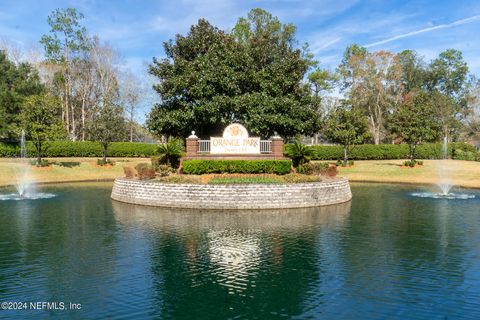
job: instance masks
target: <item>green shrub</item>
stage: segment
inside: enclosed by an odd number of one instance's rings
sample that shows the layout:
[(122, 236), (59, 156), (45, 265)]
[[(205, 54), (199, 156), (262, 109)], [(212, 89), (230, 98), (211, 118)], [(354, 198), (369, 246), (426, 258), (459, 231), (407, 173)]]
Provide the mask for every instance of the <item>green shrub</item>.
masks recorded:
[(300, 168), (303, 164), (308, 163), (311, 159), (313, 154), (313, 150), (309, 147), (297, 141), (296, 140), (294, 144), (290, 144), (285, 147), (285, 153), (284, 151), (285, 156), (286, 156), (292, 159), (293, 165), (296, 169)]
[(285, 182), (288, 183), (302, 183), (315, 182), (319, 182), (323, 180), (317, 175), (310, 175), (295, 173), (289, 173), (291, 174), (287, 174), (282, 177)]
[(456, 150), (455, 151), (454, 156), (453, 158), (457, 160), (477, 161), (479, 161), (480, 159), (480, 153), (476, 152), (469, 151), (465, 151), (458, 149)]
[(193, 184), (202, 184), (202, 177), (197, 175), (178, 175), (174, 174), (169, 176), (163, 177), (158, 180), (159, 182), (168, 183), (174, 183)]
[(49, 161), (45, 159), (40, 159), (42, 160), (38, 161), (36, 159), (32, 161), (31, 160), (31, 164), (32, 166), (41, 167), (48, 167), (50, 165)]
[[(379, 160), (402, 159), (407, 159), (409, 154), (408, 144), (383, 144), (379, 145), (367, 144), (355, 146), (348, 157), (353, 160)], [(341, 146), (313, 146), (309, 147), (313, 150), (312, 160), (332, 160), (343, 159), (343, 150)], [(442, 159), (442, 143), (428, 143), (417, 146), (416, 157), (420, 159)], [(458, 151), (471, 152), (475, 152), (475, 146), (461, 142), (457, 142), (448, 144), (447, 156), (454, 158)]]
[[(51, 142), (46, 142), (45, 149), (43, 153), (44, 157), (102, 157), (102, 149), (100, 143), (89, 141), (53, 141)], [(155, 155), (158, 145), (154, 144), (129, 142), (112, 142), (108, 149), (108, 157), (149, 157)], [(18, 157), (20, 154), (20, 148), (19, 144), (9, 143), (0, 143), (0, 157)], [(27, 144), (27, 155), (30, 157), (34, 157), (37, 155), (33, 144), (29, 141)]]
[(314, 162), (310, 162), (303, 165), (299, 168), (298, 173), (301, 173), (309, 175), (317, 175), (321, 174), (330, 166), (329, 163)]
[(408, 160), (403, 162), (403, 166), (414, 167), (417, 165), (422, 166), (423, 166), (424, 162), (420, 160)]
[(292, 164), (290, 160), (185, 160), (182, 164), (183, 173), (188, 174), (224, 173), (265, 173), (286, 174), (290, 172)]
[(81, 163), (76, 161), (62, 161), (58, 162), (52, 162), (53, 165), (69, 168), (77, 167), (81, 165)]
[(416, 161), (414, 160), (408, 160), (403, 162), (403, 166), (410, 167), (415, 167), (416, 163)]
[(174, 168), (178, 168), (180, 163), (180, 159), (184, 153), (184, 149), (183, 145), (182, 140), (178, 139), (173, 139), (168, 142), (164, 144), (159, 145), (156, 151), (159, 156), (156, 161), (160, 165), (168, 165)]
[(169, 164), (167, 164), (166, 160), (165, 162), (163, 157), (151, 157), (151, 163), (152, 165), (158, 173), (169, 171), (170, 172), (176, 172), (177, 167), (178, 169), (178, 164), (175, 165), (177, 166), (173, 166)]
[(108, 157), (149, 157), (154, 155), (156, 150), (157, 146), (156, 144), (143, 143), (133, 142), (112, 142), (108, 149)]
[(112, 160), (108, 159), (104, 161), (103, 159), (97, 159), (97, 165), (102, 166), (108, 165), (112, 166), (116, 165), (115, 164)]
[(261, 177), (263, 176), (255, 177), (231, 177), (225, 176), (227, 177), (214, 177), (207, 182), (210, 184), (279, 184), (283, 181), (279, 179), (274, 177)]
[(156, 166), (153, 166), (155, 170), (159, 175), (159, 176), (164, 177), (176, 172), (176, 170), (170, 166), (168, 165), (160, 165)]
[(342, 166), (340, 167), (352, 166), (354, 165), (354, 161), (352, 160), (348, 160), (346, 165), (345, 165), (343, 160), (337, 160), (335, 164), (338, 167)]
[(164, 165), (161, 162), (161, 161), (160, 157), (156, 156), (150, 158), (151, 160), (151, 165), (157, 170), (158, 170), (159, 166)]
[(19, 144), (7, 143), (0, 143), (0, 157), (19, 157), (20, 155), (20, 148)]

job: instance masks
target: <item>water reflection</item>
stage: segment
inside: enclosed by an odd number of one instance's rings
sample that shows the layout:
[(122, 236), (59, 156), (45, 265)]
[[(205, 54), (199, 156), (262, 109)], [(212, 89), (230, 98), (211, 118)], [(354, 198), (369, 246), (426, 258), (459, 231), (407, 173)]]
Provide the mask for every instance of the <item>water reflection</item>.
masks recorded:
[(81, 312), (54, 312), (44, 311), (26, 312), (0, 311), (1, 319), (238, 319), (316, 318), (337, 319), (445, 319), (480, 319), (480, 192), (460, 190), (477, 196), (473, 199), (462, 201), (411, 197), (411, 192), (422, 192), (429, 189), (390, 185), (353, 185), (353, 202), (322, 208), (276, 211), (200, 211), (164, 209), (124, 204), (110, 201), (111, 184), (89, 184), (42, 188), (42, 192), (52, 192), (58, 197), (31, 201), (0, 201), (0, 301), (70, 301), (83, 304)]
[(197, 318), (220, 319), (237, 317), (254, 318), (274, 318), (282, 315), (301, 315), (309, 292), (319, 275), (318, 261), (330, 254), (317, 249), (319, 242), (329, 242), (319, 236), (341, 228), (348, 219), (351, 203), (349, 202), (334, 206), (295, 210), (243, 211), (203, 211), (157, 208), (131, 205), (114, 201), (112, 204), (117, 222), (132, 229), (148, 230), (151, 235), (154, 274), (163, 280), (158, 281), (156, 293), (164, 305), (157, 315), (168, 315), (176, 319), (189, 319), (193, 309)]
[(117, 221), (125, 225), (131, 225), (135, 226), (142, 225), (155, 228), (171, 228), (185, 230), (212, 229), (216, 230), (233, 229), (255, 229), (262, 230), (310, 228), (316, 226), (322, 226), (326, 228), (336, 228), (344, 224), (350, 211), (351, 202), (346, 202), (341, 204), (323, 207), (276, 210), (260, 210), (256, 211), (248, 210), (204, 210), (160, 208), (128, 204), (112, 200), (112, 205)]
[[(343, 275), (342, 296), (337, 302), (351, 306), (340, 313), (341, 318), (360, 318), (365, 314), (375, 314), (380, 318), (387, 318), (394, 314), (412, 319), (420, 319), (431, 318), (433, 313), (441, 318), (475, 319), (480, 313), (474, 310), (478, 304), (476, 299), (480, 296), (479, 273), (467, 274), (472, 265), (479, 266), (479, 251), (471, 248), (471, 241), (467, 238), (470, 233), (480, 234), (480, 213), (478, 201), (468, 202), (432, 199), (410, 201), (411, 187), (384, 185), (382, 192), (375, 194), (371, 189), (379, 191), (380, 187), (355, 188), (356, 196), (349, 224), (345, 226), (340, 242)], [(467, 257), (472, 255), (477, 257), (472, 260)], [(390, 209), (383, 208), (387, 203)]]

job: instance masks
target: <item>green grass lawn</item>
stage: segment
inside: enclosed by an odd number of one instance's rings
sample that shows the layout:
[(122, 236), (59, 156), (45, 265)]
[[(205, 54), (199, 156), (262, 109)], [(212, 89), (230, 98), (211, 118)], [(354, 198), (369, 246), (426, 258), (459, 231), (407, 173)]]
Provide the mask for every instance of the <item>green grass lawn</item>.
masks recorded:
[(474, 188), (480, 188), (480, 162), (455, 160), (425, 160), (423, 166), (417, 166), (413, 168), (405, 167), (401, 166), (404, 160), (373, 160), (371, 161), (355, 161), (354, 166), (345, 168), (339, 167), (339, 175), (348, 177), (350, 181), (392, 182), (419, 184), (436, 184), (439, 180), (441, 172), (447, 173), (453, 184), (460, 186)]
[[(453, 184), (460, 186), (474, 188), (480, 188), (480, 162), (453, 160), (425, 160), (424, 165), (413, 168), (405, 168), (401, 166), (404, 160), (387, 160), (375, 161), (355, 161), (354, 166), (345, 168), (339, 167), (339, 176), (346, 176), (352, 181), (386, 182), (399, 183), (428, 184), (437, 184), (440, 172), (447, 172)], [(97, 158), (48, 158), (52, 162), (59, 163), (46, 168), (30, 167), (30, 176), (33, 181), (43, 183), (82, 181), (91, 181), (112, 180), (116, 177), (123, 176), (123, 166), (133, 166), (142, 162), (150, 162), (150, 158), (111, 158), (116, 162), (114, 167), (101, 167), (96, 164)], [(15, 173), (22, 165), (18, 159), (2, 158), (0, 162), (0, 186), (11, 185), (15, 183)], [(253, 181), (235, 181), (239, 183), (245, 183)]]
[(151, 163), (149, 158), (110, 158), (115, 162), (115, 166), (108, 166), (102, 167), (97, 165), (97, 158), (46, 158), (51, 162), (58, 163), (47, 167), (34, 167), (26, 164), (22, 164), (19, 159), (11, 158), (0, 158), (0, 186), (14, 185), (17, 173), (23, 166), (29, 166), (29, 176), (34, 182), (48, 183), (61, 182), (84, 181), (89, 181), (112, 180), (119, 176), (123, 176), (123, 165), (134, 166), (138, 163), (143, 162)]

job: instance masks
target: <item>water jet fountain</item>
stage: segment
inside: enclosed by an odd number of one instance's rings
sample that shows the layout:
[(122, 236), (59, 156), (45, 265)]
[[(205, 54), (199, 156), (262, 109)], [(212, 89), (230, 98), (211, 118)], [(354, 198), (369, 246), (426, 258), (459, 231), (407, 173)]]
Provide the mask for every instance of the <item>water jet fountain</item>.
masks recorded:
[(438, 180), (437, 185), (441, 192), (437, 193), (424, 192), (420, 193), (414, 193), (411, 195), (418, 197), (428, 198), (443, 199), (468, 199), (475, 198), (475, 195), (452, 193), (451, 191), (453, 184), (451, 181), (448, 164), (448, 141), (445, 135), (443, 142), (441, 152), (441, 159), (437, 168)]
[(29, 176), (30, 168), (27, 157), (25, 131), (22, 129), (21, 142), (20, 163), (20, 167), (16, 168), (15, 173), (16, 178), (16, 182), (15, 186), (17, 191), (18, 196), (22, 198), (26, 197), (27, 193), (29, 192), (29, 188), (31, 184)]
[(448, 196), (452, 187), (452, 184), (449, 177), (450, 176), (448, 172), (447, 162), (448, 158), (448, 141), (446, 135), (443, 140), (442, 149), (442, 157), (440, 161), (440, 164), (438, 168), (438, 172), (439, 180), (438, 184), (437, 184), (441, 191), (440, 195), (443, 196)]
[(32, 199), (50, 198), (56, 195), (49, 193), (39, 193), (35, 191), (34, 185), (30, 177), (31, 166), (28, 161), (26, 147), (26, 141), (25, 132), (26, 131), (22, 130), (21, 138), (20, 142), (21, 146), (20, 153), (20, 160), (18, 164), (14, 168), (14, 172), (15, 182), (14, 186), (17, 192), (15, 193), (0, 195), (0, 200), (15, 200)]

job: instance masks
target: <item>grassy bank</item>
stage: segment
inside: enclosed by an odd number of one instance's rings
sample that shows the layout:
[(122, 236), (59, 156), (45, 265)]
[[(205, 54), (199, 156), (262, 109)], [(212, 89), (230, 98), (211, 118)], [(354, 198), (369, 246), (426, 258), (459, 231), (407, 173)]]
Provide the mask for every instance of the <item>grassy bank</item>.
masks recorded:
[(345, 168), (339, 167), (339, 175), (348, 177), (350, 181), (383, 182), (421, 184), (436, 184), (439, 180), (440, 172), (446, 172), (447, 176), (451, 177), (451, 181), (454, 185), (471, 188), (480, 188), (480, 162), (456, 160), (425, 160), (423, 166), (418, 166), (414, 168), (402, 168), (403, 160), (376, 160), (374, 161), (355, 161), (354, 166)]
[[(356, 161), (354, 166), (345, 168), (339, 167), (339, 175), (348, 177), (352, 181), (384, 182), (397, 183), (428, 184), (437, 184), (439, 177), (439, 173), (442, 169), (451, 177), (452, 183), (458, 186), (473, 188), (480, 188), (480, 162), (453, 160), (425, 160), (424, 165), (413, 168), (401, 168), (402, 160), (372, 160), (370, 161)], [(31, 168), (30, 175), (33, 181), (43, 183), (113, 180), (116, 176), (123, 176), (123, 165), (133, 166), (141, 162), (150, 162), (149, 158), (111, 158), (117, 163), (112, 167), (100, 167), (96, 165), (96, 158), (49, 158), (50, 161), (60, 163), (47, 168)], [(15, 183), (15, 170), (21, 166), (16, 159), (5, 159), (0, 159), (0, 186), (11, 185)]]
[[(30, 167), (29, 177), (34, 181), (40, 183), (70, 182), (77, 181), (90, 181), (113, 180), (115, 177), (123, 175), (123, 165), (133, 166), (141, 162), (150, 162), (150, 158), (109, 158), (115, 162), (115, 166), (108, 166), (104, 167), (98, 166), (96, 158), (46, 158), (51, 162), (55, 162), (58, 164), (43, 168)], [(0, 186), (6, 186), (14, 184), (16, 174), (22, 165), (18, 159), (10, 158), (0, 158)]]

